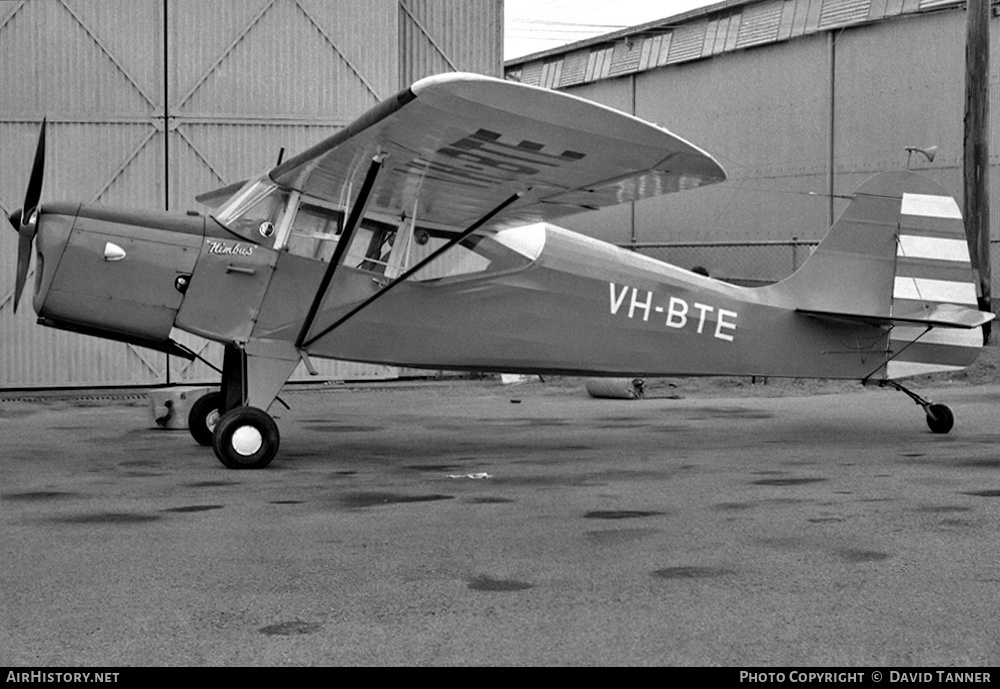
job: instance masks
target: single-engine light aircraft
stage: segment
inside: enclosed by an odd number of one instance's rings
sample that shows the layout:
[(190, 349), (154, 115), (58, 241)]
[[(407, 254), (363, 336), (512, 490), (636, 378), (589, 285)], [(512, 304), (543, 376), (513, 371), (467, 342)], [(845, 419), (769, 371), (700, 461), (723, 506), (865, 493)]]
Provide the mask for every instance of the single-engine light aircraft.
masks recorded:
[(952, 412), (909, 391), (896, 380), (916, 374), (959, 369), (973, 363), (983, 343), (981, 328), (994, 314), (979, 312), (963, 224), (956, 201), (936, 184), (910, 172), (880, 173), (862, 184), (825, 238), (798, 271), (777, 284), (754, 288), (735, 286), (551, 225), (569, 214), (722, 182), (727, 176), (711, 155), (656, 125), (571, 95), (477, 75), (452, 73), (426, 78), (376, 106), (327, 139), (245, 182), (198, 196), (214, 213), (149, 212), (67, 202), (40, 204), (45, 142), (44, 120), (23, 207), (10, 215), (18, 240), (15, 306), (25, 285), (33, 246), (38, 250), (33, 305), (42, 325), (118, 340), (190, 358), (196, 354), (176, 341), (175, 328), (224, 344), (220, 389), (197, 400), (189, 416), (190, 433), (228, 468), (265, 468), (279, 451), (279, 430), (267, 410), (298, 363), (321, 357), (439, 370), (640, 377), (722, 375), (851, 379), (902, 390), (924, 409), (930, 430), (944, 434), (954, 425)]

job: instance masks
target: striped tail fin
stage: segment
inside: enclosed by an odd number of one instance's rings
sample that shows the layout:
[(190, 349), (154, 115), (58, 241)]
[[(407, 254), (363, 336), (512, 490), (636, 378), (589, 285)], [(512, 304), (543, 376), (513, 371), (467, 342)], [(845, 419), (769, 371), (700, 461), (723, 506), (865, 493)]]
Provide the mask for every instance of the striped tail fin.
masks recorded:
[(895, 325), (889, 335), (889, 354), (899, 352), (887, 362), (885, 378), (892, 379), (921, 374), (962, 369), (974, 362), (983, 344), (982, 324), (989, 320), (978, 309), (977, 293), (962, 215), (955, 199), (939, 189), (924, 189), (931, 184), (922, 179), (922, 193), (904, 191), (901, 200), (891, 314), (905, 323), (912, 318), (915, 323)]
[(778, 286), (786, 297), (795, 301), (797, 311), (813, 316), (869, 323), (886, 328), (885, 363), (871, 377), (878, 379), (892, 379), (921, 374), (962, 369), (974, 362), (983, 345), (982, 325), (994, 318), (994, 314), (978, 311), (976, 285), (960, 209), (955, 199), (931, 180), (909, 172), (889, 172), (871, 177), (854, 192), (853, 200), (800, 270)]

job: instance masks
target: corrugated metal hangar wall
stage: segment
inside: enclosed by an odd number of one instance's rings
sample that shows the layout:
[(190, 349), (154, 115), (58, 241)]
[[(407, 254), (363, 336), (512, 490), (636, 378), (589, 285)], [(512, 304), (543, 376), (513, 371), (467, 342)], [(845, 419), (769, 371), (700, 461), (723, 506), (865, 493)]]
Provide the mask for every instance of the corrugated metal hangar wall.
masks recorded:
[[(195, 194), (240, 180), (275, 163), (282, 147), (293, 154), (325, 138), (378, 102), (425, 75), (461, 70), (500, 76), (502, 69), (502, 1), (496, 0), (127, 0), (0, 0), (0, 146), (4, 168), (0, 178), (0, 207), (5, 217), (22, 203), (41, 119), (49, 120), (43, 201), (71, 200), (178, 210), (198, 208)], [(17, 237), (4, 220), (0, 242), (0, 387), (141, 385), (215, 380), (218, 376), (207, 367), (140, 348), (38, 327), (27, 295), (16, 316), (12, 311)], [(395, 368), (323, 361), (321, 374), (334, 379), (395, 376)], [(219, 363), (222, 350), (192, 339), (184, 342)]]
[[(840, 198), (873, 173), (907, 168), (906, 146), (939, 147), (934, 163), (915, 153), (910, 168), (930, 176), (963, 203), (963, 141), (966, 20), (963, 2), (940, 0), (751, 0), (721, 3), (660, 23), (654, 23), (507, 63), (507, 77), (593, 99), (660, 124), (712, 153), (731, 175), (727, 183), (580, 216), (560, 223), (617, 244), (667, 242), (696, 244), (714, 242), (728, 245), (646, 248), (641, 251), (685, 267), (702, 265), (717, 277), (769, 281), (785, 278), (810, 250), (792, 240), (816, 242), (848, 202)], [(991, 238), (1000, 239), (1000, 56), (1000, 6), (994, 1), (991, 24)], [(993, 244), (993, 296), (998, 295), (997, 249)], [(762, 241), (781, 242), (781, 246), (748, 244)]]

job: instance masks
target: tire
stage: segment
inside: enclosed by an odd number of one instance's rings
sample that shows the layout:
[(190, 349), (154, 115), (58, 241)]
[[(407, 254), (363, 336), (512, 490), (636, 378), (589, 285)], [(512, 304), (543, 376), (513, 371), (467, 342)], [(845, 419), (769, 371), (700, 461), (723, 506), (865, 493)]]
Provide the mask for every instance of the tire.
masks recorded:
[(269, 465), (277, 453), (280, 440), (277, 424), (265, 411), (252, 407), (238, 407), (222, 415), (216, 426), (213, 437), (213, 448), (217, 457), (224, 466), (231, 469), (261, 469)]
[(191, 406), (188, 417), (188, 428), (193, 438), (202, 446), (212, 446), (214, 431), (222, 412), (221, 408), (223, 400), (220, 392), (212, 392), (202, 396)]
[(933, 433), (942, 434), (946, 434), (953, 428), (954, 422), (954, 416), (952, 411), (946, 405), (938, 404), (930, 404), (927, 410), (927, 425)]

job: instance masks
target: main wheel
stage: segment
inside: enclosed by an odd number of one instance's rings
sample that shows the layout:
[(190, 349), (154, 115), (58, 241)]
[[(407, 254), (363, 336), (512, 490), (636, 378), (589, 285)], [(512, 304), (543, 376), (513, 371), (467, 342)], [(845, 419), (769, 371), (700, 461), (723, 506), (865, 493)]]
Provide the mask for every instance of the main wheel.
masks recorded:
[(927, 409), (927, 422), (928, 426), (933, 433), (944, 434), (948, 433), (952, 428), (954, 424), (954, 416), (952, 411), (946, 405), (938, 404), (930, 404)]
[(221, 392), (212, 392), (204, 395), (196, 400), (191, 406), (188, 417), (188, 428), (192, 436), (200, 445), (209, 446), (213, 445), (213, 437), (215, 428), (221, 415), (221, 408), (223, 400)]
[(259, 469), (268, 466), (277, 453), (280, 438), (277, 426), (272, 418), (266, 412), (253, 407), (237, 407), (221, 416), (215, 428), (213, 439), (213, 448), (217, 457), (224, 466), (233, 469)]

